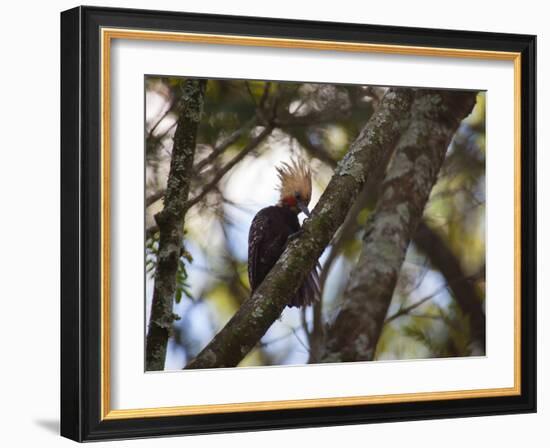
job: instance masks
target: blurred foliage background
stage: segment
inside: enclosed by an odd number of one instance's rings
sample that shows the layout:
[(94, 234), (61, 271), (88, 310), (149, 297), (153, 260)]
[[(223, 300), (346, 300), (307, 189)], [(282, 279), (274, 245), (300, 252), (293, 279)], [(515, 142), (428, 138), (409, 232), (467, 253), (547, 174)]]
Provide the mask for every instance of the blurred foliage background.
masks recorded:
[[(185, 251), (180, 261), (174, 311), (179, 317), (168, 345), (166, 369), (180, 369), (200, 351), (225, 324), (249, 295), (247, 271), (247, 248), (248, 230), (253, 217), (260, 209), (278, 201), (275, 166), (297, 155), (310, 162), (313, 173), (312, 209), (331, 178), (334, 167), (377, 107), (385, 92), (385, 87), (371, 86), (209, 79), (195, 157), (195, 169), (190, 196), (198, 200), (187, 214), (185, 226)], [(474, 111), (461, 125), (448, 151), (444, 165), (425, 210), (423, 223), (438, 237), (460, 269), (462, 279), (449, 279), (413, 241), (409, 246), (375, 356), (377, 360), (470, 356), (471, 322), (454, 299), (451, 283), (458, 280), (468, 282), (484, 306), (485, 296), (485, 93), (479, 93)], [(351, 270), (359, 254), (364, 225), (376, 202), (377, 190), (367, 188), (350, 214), (349, 219), (320, 258), (322, 297), (320, 305), (303, 310), (286, 309), (240, 366), (255, 366), (301, 364), (316, 361), (310, 354), (316, 328), (331, 320), (337, 311)], [(146, 161), (146, 323), (149, 319), (158, 237), (153, 216), (162, 209), (162, 197), (168, 174), (178, 101), (185, 78), (167, 77), (145, 77), (146, 107), (145, 127)], [(251, 144), (268, 122), (275, 128), (257, 144)]]

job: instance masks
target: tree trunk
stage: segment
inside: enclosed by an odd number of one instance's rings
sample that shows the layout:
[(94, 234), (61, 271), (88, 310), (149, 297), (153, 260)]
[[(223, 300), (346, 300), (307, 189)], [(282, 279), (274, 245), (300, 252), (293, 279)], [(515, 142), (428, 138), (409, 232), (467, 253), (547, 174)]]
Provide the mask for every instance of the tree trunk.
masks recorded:
[(195, 359), (188, 364), (187, 368), (207, 368), (236, 366), (258, 342), (272, 324), (279, 316), (306, 276), (312, 269), (318, 258), (344, 220), (350, 207), (367, 178), (381, 160), (384, 153), (391, 152), (408, 121), (412, 95), (411, 90), (389, 90), (376, 113), (371, 118), (338, 166), (330, 182), (314, 210), (311, 218), (304, 222), (302, 234), (291, 242), (272, 270), (250, 298), (246, 300), (230, 321), (199, 354)]
[(342, 306), (327, 334), (325, 351), (322, 360), (328, 362), (367, 361), (373, 359), (376, 347), (404, 258), (411, 238), (415, 231), (445, 156), (449, 144), (462, 119), (470, 113), (475, 103), (475, 92), (467, 93), (418, 90), (411, 111), (411, 123), (398, 143), (394, 158), (387, 173), (375, 211), (368, 220), (361, 254), (345, 292)]
[(196, 137), (201, 115), (206, 87), (206, 80), (188, 79), (183, 87), (178, 120), (174, 138), (170, 168), (164, 202), (164, 209), (154, 216), (159, 229), (159, 243), (151, 313), (146, 343), (146, 371), (163, 370), (165, 361), (167, 344), (173, 322), (177, 317), (173, 312), (173, 304), (176, 285), (176, 275), (182, 247), (184, 220), (187, 208), (186, 203), (189, 192), (196, 142)]

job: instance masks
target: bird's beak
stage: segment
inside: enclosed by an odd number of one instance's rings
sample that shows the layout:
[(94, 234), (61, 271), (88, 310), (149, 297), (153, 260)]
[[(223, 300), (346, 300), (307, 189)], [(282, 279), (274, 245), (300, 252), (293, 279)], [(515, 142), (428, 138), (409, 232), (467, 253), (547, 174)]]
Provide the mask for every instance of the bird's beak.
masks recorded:
[(297, 201), (297, 206), (301, 212), (303, 212), (307, 217), (311, 217), (311, 214), (306, 204), (301, 201)]

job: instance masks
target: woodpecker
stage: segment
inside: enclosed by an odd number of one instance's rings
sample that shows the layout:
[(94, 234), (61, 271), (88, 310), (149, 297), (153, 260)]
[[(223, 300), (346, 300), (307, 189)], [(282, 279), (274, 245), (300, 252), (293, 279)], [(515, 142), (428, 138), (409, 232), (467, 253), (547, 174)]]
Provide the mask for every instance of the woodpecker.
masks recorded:
[[(248, 273), (252, 292), (259, 286), (282, 254), (289, 240), (301, 230), (298, 216), (301, 212), (310, 217), (308, 206), (311, 198), (311, 171), (302, 160), (293, 160), (290, 164), (282, 163), (280, 167), (276, 168), (280, 183), (278, 187), (280, 198), (277, 204), (262, 209), (255, 216), (250, 227), (248, 245)], [(292, 307), (304, 307), (319, 299), (319, 280), (317, 266), (308, 275), (305, 280), (287, 306)]]

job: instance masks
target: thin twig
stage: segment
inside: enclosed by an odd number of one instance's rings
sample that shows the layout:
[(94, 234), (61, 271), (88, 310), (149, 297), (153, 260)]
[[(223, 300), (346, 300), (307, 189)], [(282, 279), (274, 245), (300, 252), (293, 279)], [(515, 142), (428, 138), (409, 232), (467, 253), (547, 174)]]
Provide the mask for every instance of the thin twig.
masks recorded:
[(301, 339), (298, 335), (296, 330), (294, 329), (292, 329), (292, 332), (293, 334), (296, 338), (302, 347), (309, 353), (309, 348)]
[(148, 132), (148, 138), (152, 137), (152, 136), (154, 132), (163, 120), (167, 117), (170, 112), (172, 112), (173, 107), (173, 103), (171, 103), (167, 109), (153, 126)]
[(166, 190), (162, 189), (152, 194), (145, 199), (145, 206), (148, 207), (159, 200), (164, 197), (165, 191)]
[(253, 150), (272, 132), (273, 128), (269, 125), (256, 137), (249, 141), (249, 143), (236, 156), (217, 172), (213, 179), (202, 189), (202, 191), (193, 198), (187, 201), (185, 205), (187, 210), (202, 200), (217, 184), (225, 175), (229, 171), (245, 157), (249, 153)]
[(289, 337), (294, 335), (294, 331), (296, 331), (296, 329), (290, 329), (292, 330), (288, 333), (278, 337), (276, 337), (268, 341), (260, 341), (258, 344), (259, 347), (266, 347), (270, 345), (281, 341), (288, 338)]
[(451, 288), (454, 283), (461, 281), (466, 281), (471, 280), (475, 278), (477, 274), (476, 275), (457, 278), (451, 280), (442, 285), (429, 295), (423, 298), (407, 307), (403, 307), (385, 320), (385, 324), (386, 324), (400, 317), (409, 313), (437, 295), (444, 290)]
[[(211, 163), (229, 147), (235, 143), (244, 133), (244, 132), (253, 127), (256, 120), (254, 116), (242, 127), (237, 130), (215, 147), (209, 155), (196, 164), (193, 168), (194, 175), (198, 175), (205, 166)], [(146, 198), (145, 203), (147, 207), (153, 204), (164, 196), (165, 190), (160, 190)]]
[(246, 122), (244, 126), (235, 131), (218, 145), (214, 148), (210, 154), (195, 165), (193, 169), (194, 173), (197, 174), (207, 165), (211, 163), (221, 154), (229, 147), (235, 143), (244, 133), (246, 131), (254, 127), (256, 120), (255, 116)]
[[(411, 311), (417, 308), (423, 304), (430, 300), (442, 290), (438, 290), (432, 294), (427, 296), (407, 307), (402, 308), (392, 315), (385, 320), (385, 324), (386, 324), (402, 316), (407, 315)], [(446, 285), (441, 289), (446, 289), (447, 285)]]

